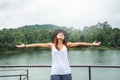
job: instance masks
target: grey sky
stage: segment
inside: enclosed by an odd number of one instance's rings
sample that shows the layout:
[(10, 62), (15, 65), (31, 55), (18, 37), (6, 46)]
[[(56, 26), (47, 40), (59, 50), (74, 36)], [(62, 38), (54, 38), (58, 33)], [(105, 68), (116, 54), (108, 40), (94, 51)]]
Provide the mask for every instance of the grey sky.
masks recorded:
[(96, 22), (101, 22), (108, 21), (108, 22), (112, 27), (116, 27), (120, 28), (120, 0), (1, 0), (0, 3), (0, 29), (5, 28), (14, 28), (26, 25), (35, 24), (54, 24), (60, 26), (74, 27), (82, 29), (84, 26), (88, 26), (93, 25), (98, 23)]

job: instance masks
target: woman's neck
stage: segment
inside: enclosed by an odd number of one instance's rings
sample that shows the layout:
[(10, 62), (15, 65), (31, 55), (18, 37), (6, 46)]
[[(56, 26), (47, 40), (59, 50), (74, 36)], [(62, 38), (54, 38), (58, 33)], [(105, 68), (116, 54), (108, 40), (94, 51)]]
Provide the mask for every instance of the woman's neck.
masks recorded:
[(58, 41), (58, 45), (63, 45), (63, 42), (60, 38)]

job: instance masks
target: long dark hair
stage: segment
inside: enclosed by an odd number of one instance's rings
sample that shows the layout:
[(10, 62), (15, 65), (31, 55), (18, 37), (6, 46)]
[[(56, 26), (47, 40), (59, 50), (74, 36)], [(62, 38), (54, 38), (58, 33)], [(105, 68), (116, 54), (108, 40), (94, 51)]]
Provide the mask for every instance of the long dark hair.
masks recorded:
[(68, 36), (67, 32), (61, 29), (58, 29), (54, 31), (52, 35), (52, 42), (54, 43), (57, 50), (60, 50), (58, 46), (58, 42), (57, 35), (60, 31), (61, 32), (63, 33), (65, 37), (63, 41), (63, 44), (68, 48), (69, 48), (67, 44), (68, 43), (67, 39), (68, 41)]
[[(57, 37), (55, 37), (53, 43), (54, 43), (57, 50), (61, 50), (60, 49), (58, 46), (58, 41)], [(67, 43), (68, 41), (67, 42), (64, 38), (63, 43), (68, 49)]]

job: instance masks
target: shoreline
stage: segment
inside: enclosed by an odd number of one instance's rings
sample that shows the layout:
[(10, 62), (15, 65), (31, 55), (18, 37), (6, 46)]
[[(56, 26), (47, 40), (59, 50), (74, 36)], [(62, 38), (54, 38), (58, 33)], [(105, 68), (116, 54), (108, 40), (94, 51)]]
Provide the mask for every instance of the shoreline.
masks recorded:
[(84, 47), (80, 48), (79, 47), (77, 48), (72, 48), (69, 50), (79, 50), (77, 49), (82, 50), (88, 50), (86, 49), (93, 50), (120, 50), (120, 47), (114, 48), (116, 47), (86, 47), (88, 48)]
[[(120, 50), (120, 47), (115, 48), (113, 47), (74, 47), (76, 48), (72, 48), (68, 49), (69, 51), (80, 50)], [(36, 48), (38, 49), (34, 48), (30, 49), (32, 48), (22, 48), (24, 49), (11, 50), (4, 51), (0, 51), (0, 54), (6, 54), (15, 53), (24, 52), (37, 51), (49, 50), (51, 49), (40, 48)]]

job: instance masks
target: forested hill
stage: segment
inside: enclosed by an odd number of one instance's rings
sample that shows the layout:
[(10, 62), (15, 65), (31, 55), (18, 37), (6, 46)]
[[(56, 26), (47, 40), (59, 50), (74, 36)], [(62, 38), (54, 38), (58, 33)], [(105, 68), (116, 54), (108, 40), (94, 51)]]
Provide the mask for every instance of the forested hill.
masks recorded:
[(40, 29), (53, 30), (61, 27), (56, 25), (50, 24), (45, 24), (41, 25), (37, 24), (35, 25), (27, 25), (19, 28), (17, 29), (26, 30), (31, 30), (36, 29), (34, 30), (39, 29)]
[(64, 26), (60, 26), (49, 24), (37, 25), (39, 24), (33, 25), (28, 25), (14, 29), (6, 29), (0, 30), (0, 52), (12, 50), (16, 50), (15, 45), (18, 44), (24, 44), (22, 43), (26, 44), (39, 43), (44, 43), (51, 42), (51, 35), (53, 31), (59, 28), (63, 29), (68, 32), (69, 36), (69, 41), (76, 42), (93, 42), (94, 40), (101, 41), (102, 43), (102, 47), (109, 47), (109, 48), (111, 47), (118, 48), (119, 50), (120, 46), (120, 29), (118, 28), (113, 28), (106, 22), (102, 22), (104, 23), (98, 23), (94, 25), (90, 26), (87, 26), (82, 29), (83, 30), (72, 28), (74, 27), (69, 28)]

